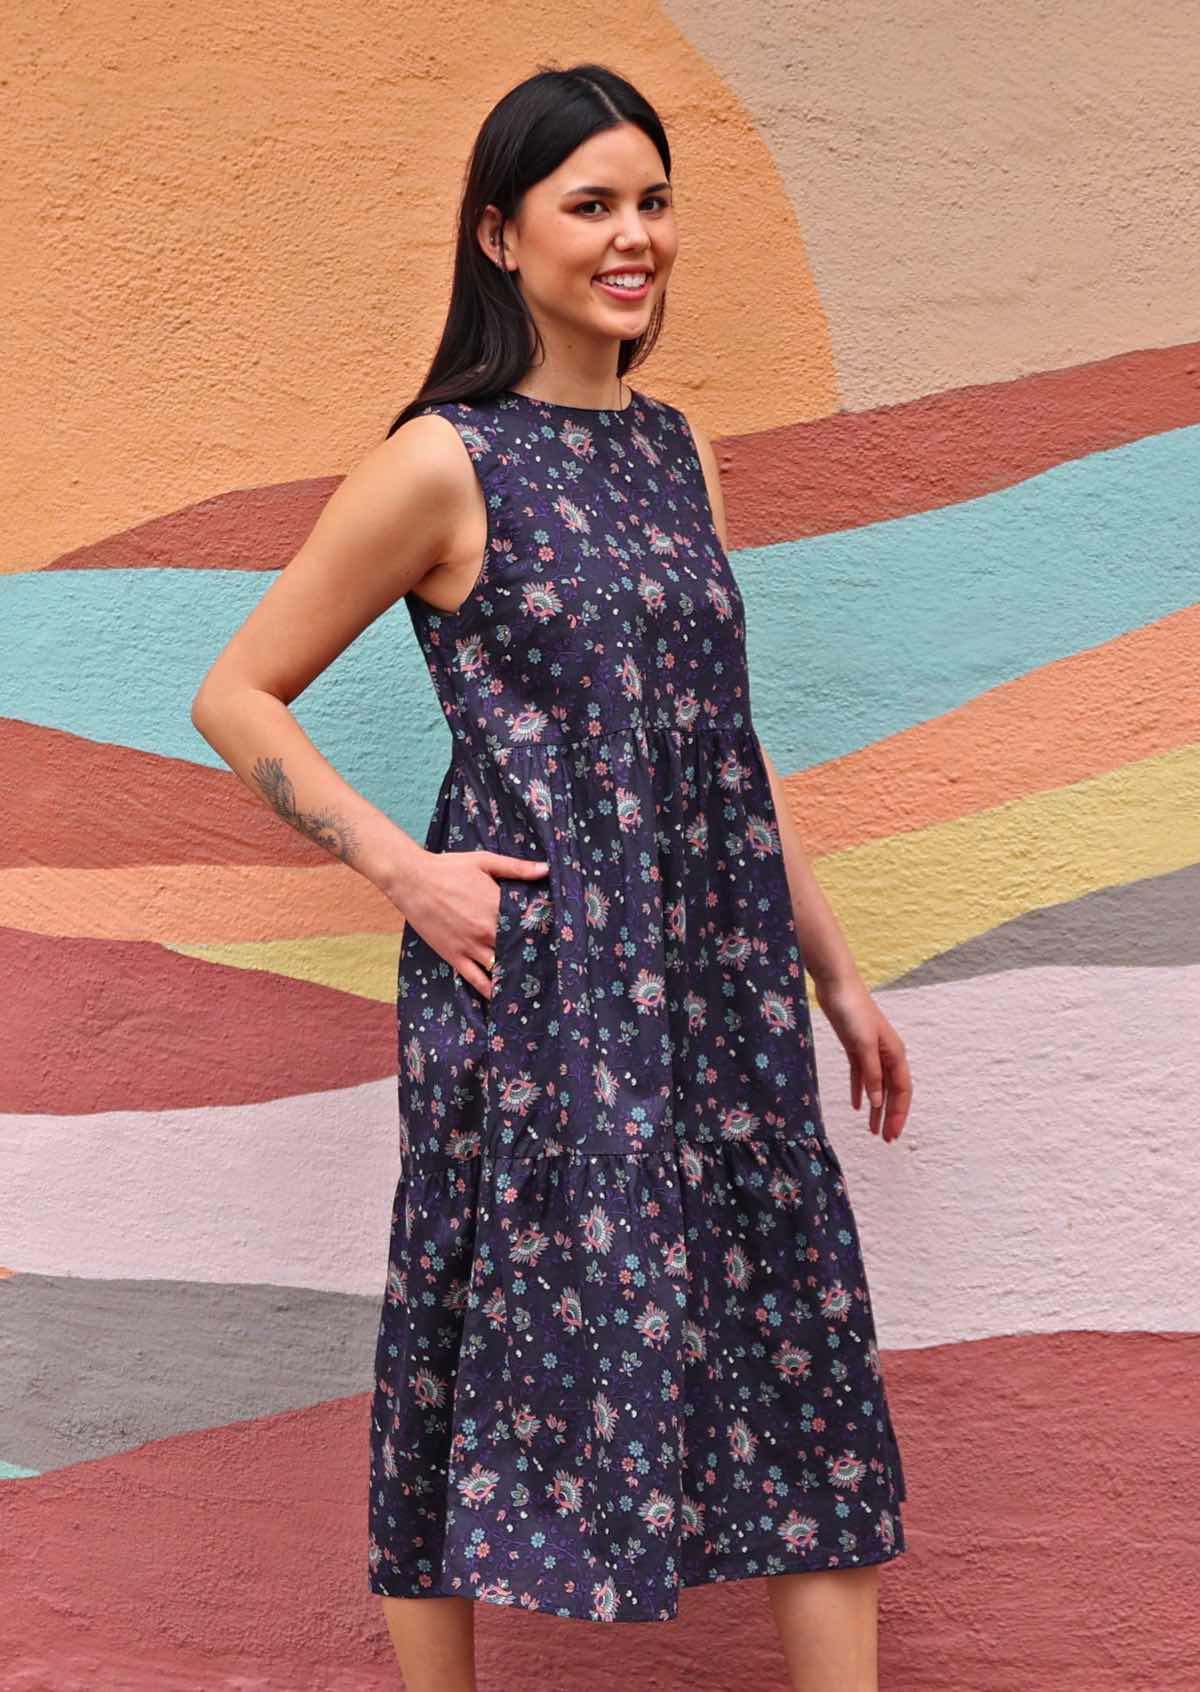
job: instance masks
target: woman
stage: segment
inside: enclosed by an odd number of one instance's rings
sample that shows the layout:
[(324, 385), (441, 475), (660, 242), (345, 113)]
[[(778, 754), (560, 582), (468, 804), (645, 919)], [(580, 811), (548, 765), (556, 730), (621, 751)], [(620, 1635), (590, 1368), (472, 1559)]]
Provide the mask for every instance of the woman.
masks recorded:
[[(779, 779), (752, 729), (742, 598), (729, 566), (714, 450), (683, 412), (623, 379), (655, 342), (678, 243), (667, 140), (655, 113), (628, 83), (600, 65), (537, 73), (501, 100), (479, 132), (465, 188), (447, 327), (421, 393), (338, 487), (304, 545), (205, 677), (192, 718), (229, 764), (293, 825), (370, 878), (405, 915), (398, 984), (400, 1167), (379, 1333), (372, 1421), (369, 1568), (410, 1692), (472, 1689), (474, 1600), (602, 1621), (671, 1620), (680, 1586), (763, 1575), (796, 1688), (864, 1692), (875, 1686), (878, 1566), (905, 1550), (899, 1505), (906, 1493), (849, 1197), (820, 1112), (804, 966), (849, 1057), (853, 1106), (870, 1094), (870, 1129), (890, 1141), (902, 1131), (912, 1090), (902, 1042), (868, 994), (803, 854)], [(286, 707), (378, 614), (403, 596), (451, 731), (453, 750), (423, 847), (341, 781)]]

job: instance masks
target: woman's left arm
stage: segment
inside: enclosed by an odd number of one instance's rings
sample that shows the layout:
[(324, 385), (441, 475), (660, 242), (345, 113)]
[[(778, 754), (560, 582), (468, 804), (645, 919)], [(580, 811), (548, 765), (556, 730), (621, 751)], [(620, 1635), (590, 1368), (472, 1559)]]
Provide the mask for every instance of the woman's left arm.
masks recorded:
[[(806, 969), (814, 981), (817, 1000), (846, 1051), (850, 1067), (850, 1096), (853, 1109), (861, 1109), (864, 1087), (870, 1102), (869, 1128), (889, 1142), (900, 1134), (908, 1114), (913, 1088), (903, 1041), (868, 992), (834, 913), (813, 872), (788, 805), (780, 775), (756, 735), (771, 788), (798, 941)], [(725, 512), (716, 455), (706, 433), (688, 419), (705, 476), (714, 525), (724, 550), (728, 549)]]
[(771, 787), (798, 940), (804, 962), (814, 982), (817, 1001), (845, 1049), (850, 1067), (850, 1100), (855, 1111), (861, 1108), (864, 1086), (870, 1102), (869, 1129), (889, 1142), (901, 1133), (910, 1108), (913, 1088), (904, 1043), (863, 982), (838, 921), (812, 870), (787, 803), (781, 776), (758, 740)]

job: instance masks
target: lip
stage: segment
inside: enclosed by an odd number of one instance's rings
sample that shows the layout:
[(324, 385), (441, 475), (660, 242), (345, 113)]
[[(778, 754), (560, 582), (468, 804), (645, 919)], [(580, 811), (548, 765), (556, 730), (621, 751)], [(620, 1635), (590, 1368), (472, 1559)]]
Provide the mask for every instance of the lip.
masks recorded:
[(654, 271), (644, 266), (630, 266), (603, 274), (633, 274), (643, 270), (646, 274), (646, 281), (641, 287), (632, 290), (628, 288), (608, 284), (600, 273), (592, 278), (593, 285), (600, 287), (607, 297), (618, 300), (637, 302), (643, 300), (649, 293), (653, 283)]

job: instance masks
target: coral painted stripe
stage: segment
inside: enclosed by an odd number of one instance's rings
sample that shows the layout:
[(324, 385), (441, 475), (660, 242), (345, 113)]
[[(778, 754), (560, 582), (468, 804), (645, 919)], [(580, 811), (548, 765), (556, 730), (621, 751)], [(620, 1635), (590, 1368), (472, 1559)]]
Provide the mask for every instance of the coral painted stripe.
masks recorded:
[(5, 792), (22, 791), (21, 805), (9, 807), (0, 836), (0, 868), (26, 865), (98, 869), (148, 865), (209, 864), (329, 867), (329, 853), (291, 828), (224, 765), (219, 768), (9, 717), (0, 719), (0, 782)]
[[(786, 776), (789, 803), (809, 850), (821, 854), (967, 817), (1019, 799), (1084, 780), (1200, 742), (1200, 688), (1195, 685), (1200, 639), (1200, 604), (1000, 684), (948, 712), (842, 756)], [(1147, 710), (1147, 688), (1152, 684), (1157, 706)]]
[[(888, 1620), (881, 1636), (881, 1682), (908, 1687), (902, 1664), (953, 1664), (944, 1685), (1028, 1692), (1031, 1664), (1053, 1663), (1055, 1692), (1096, 1692), (1098, 1670), (1087, 1653), (1063, 1656), (1063, 1617), (1069, 1615), (1072, 1638), (1104, 1639), (1108, 1686), (1182, 1686), (1192, 1624), (1192, 1589), (1171, 1573), (1191, 1565), (1195, 1544), (1192, 1435), (1179, 1407), (1190, 1402), (1200, 1359), (1200, 1339), (1163, 1332), (1112, 1334), (1069, 1331), (882, 1355), (910, 1490), (905, 1523), (912, 1551), (884, 1575)], [(85, 1683), (104, 1692), (146, 1692), (251, 1683), (262, 1692), (378, 1692), (396, 1685), (378, 1605), (365, 1583), (364, 1465), (370, 1403), (366, 1392), (318, 1406), (182, 1436), (7, 1485), (5, 1542), (13, 1595), (0, 1611), (0, 1653), (18, 1685), (73, 1686), (80, 1663), (94, 1666)], [(673, 1683), (679, 1649), (677, 1629), (609, 1628), (480, 1604), (475, 1615), (490, 1685), (527, 1685), (530, 1660), (569, 1661), (577, 1684), (646, 1683), (648, 1650), (661, 1684)], [(754, 1579), (685, 1589), (680, 1616), (694, 1661), (721, 1662), (722, 1685), (765, 1684), (779, 1653), (762, 1612), (764, 1586)], [(1113, 1618), (1142, 1614), (1153, 1600), (1154, 1628), (1114, 1629)], [(494, 1577), (506, 1568), (503, 1538), (487, 1546), (484, 1569)], [(1164, 1485), (1142, 1485), (1135, 1454), (1144, 1450)], [(87, 1546), (86, 1599), (80, 1598), (79, 1546)], [(946, 1563), (954, 1568), (954, 1603), (946, 1604)]]
[[(255, 970), (207, 964), (149, 943), (38, 936), (0, 928), (0, 977), (22, 984), (5, 1011), (6, 1059), (0, 1067), (0, 1110), (28, 1113), (50, 1111), (68, 1116), (121, 1109), (161, 1111), (200, 1104), (232, 1104), (315, 1092), (376, 1079), (396, 1067), (395, 1004)], [(46, 1222), (41, 1203), (33, 1204), (41, 1224)], [(29, 1130), (31, 1152), (39, 1137)]]

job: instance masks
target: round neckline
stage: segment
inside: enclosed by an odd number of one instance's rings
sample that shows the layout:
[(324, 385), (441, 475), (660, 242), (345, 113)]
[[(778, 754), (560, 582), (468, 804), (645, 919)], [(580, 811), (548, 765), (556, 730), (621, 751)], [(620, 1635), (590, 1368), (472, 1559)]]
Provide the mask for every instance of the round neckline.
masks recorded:
[(504, 395), (538, 407), (583, 416), (602, 416), (621, 417), (633, 411), (641, 397), (639, 392), (629, 384), (631, 400), (622, 407), (595, 407), (565, 404), (535, 397), (511, 388), (503, 390)]

